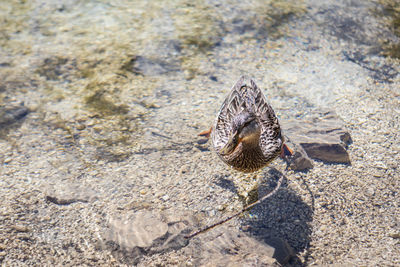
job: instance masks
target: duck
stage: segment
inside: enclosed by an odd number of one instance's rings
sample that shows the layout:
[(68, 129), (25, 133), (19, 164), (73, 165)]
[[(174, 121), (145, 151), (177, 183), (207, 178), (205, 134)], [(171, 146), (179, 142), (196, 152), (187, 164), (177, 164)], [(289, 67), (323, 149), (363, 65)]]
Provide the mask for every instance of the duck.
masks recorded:
[(271, 106), (269, 105), (265, 96), (253, 79), (248, 76), (241, 76), (238, 81), (234, 84), (230, 92), (224, 100), (215, 120), (213, 127), (209, 130), (200, 135), (211, 137), (214, 150), (222, 161), (228, 165), (239, 171), (247, 173), (256, 171), (266, 166), (281, 154), (282, 159), (286, 154), (291, 155), (293, 151), (284, 144), (284, 137), (277, 117)]

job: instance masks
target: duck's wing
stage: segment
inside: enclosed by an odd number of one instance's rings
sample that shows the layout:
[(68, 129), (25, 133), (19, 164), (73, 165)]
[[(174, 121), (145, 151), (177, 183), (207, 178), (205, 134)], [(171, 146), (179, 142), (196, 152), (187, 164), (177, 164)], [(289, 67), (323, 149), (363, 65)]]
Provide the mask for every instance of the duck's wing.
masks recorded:
[(258, 88), (254, 81), (251, 78), (247, 93), (249, 96), (246, 98), (254, 102), (249, 102), (248, 105), (253, 105), (253, 109), (259, 122), (261, 127), (260, 146), (263, 153), (265, 157), (271, 157), (275, 154), (280, 152), (282, 144), (281, 130), (279, 122), (272, 107), (268, 103), (266, 98), (262, 91)]
[(269, 129), (276, 130), (280, 128), (279, 123), (274, 111), (270, 105), (269, 105), (265, 96), (252, 79), (250, 79), (250, 86), (248, 86), (247, 95), (248, 93), (247, 99), (252, 100), (248, 102), (248, 106), (252, 106), (253, 111), (259, 119), (261, 123), (261, 126), (264, 131)]
[(282, 142), (281, 137), (281, 131), (279, 123), (274, 111), (267, 101), (265, 96), (252, 79), (247, 76), (242, 76), (235, 84), (232, 88), (230, 93), (225, 99), (217, 116), (212, 133), (213, 144), (218, 152), (228, 141), (231, 133), (233, 119), (238, 115), (244, 111), (256, 115), (256, 116), (261, 127), (260, 146), (265, 156), (267, 157), (280, 151)]
[(212, 138), (214, 146), (217, 151), (223, 147), (227, 143), (232, 130), (232, 124), (234, 117), (235, 117), (242, 112), (247, 109), (246, 99), (243, 97), (242, 86), (246, 77), (241, 77), (232, 88), (229, 94), (225, 99), (218, 113), (213, 129), (212, 134)]

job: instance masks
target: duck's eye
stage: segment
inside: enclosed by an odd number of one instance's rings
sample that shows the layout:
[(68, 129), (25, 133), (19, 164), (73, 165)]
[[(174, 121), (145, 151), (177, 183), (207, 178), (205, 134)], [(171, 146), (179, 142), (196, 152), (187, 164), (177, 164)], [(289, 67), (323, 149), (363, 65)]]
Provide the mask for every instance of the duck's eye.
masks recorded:
[(251, 125), (251, 124), (254, 120), (253, 118), (252, 120), (246, 121), (240, 128), (240, 132), (247, 127)]
[(243, 127), (246, 127), (250, 125), (250, 124), (253, 120), (249, 121), (248, 121), (244, 123)]
[(244, 124), (244, 127), (249, 126), (251, 123), (256, 121), (256, 118), (255, 117), (251, 117), (251, 118), (247, 120)]

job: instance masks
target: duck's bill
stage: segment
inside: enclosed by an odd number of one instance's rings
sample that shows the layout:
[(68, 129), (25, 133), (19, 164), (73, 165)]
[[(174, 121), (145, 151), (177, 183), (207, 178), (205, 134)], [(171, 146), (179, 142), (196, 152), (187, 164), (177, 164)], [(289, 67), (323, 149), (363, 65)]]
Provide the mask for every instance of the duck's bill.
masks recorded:
[(238, 133), (230, 137), (226, 145), (220, 150), (220, 154), (224, 155), (231, 154), (235, 149), (239, 143)]

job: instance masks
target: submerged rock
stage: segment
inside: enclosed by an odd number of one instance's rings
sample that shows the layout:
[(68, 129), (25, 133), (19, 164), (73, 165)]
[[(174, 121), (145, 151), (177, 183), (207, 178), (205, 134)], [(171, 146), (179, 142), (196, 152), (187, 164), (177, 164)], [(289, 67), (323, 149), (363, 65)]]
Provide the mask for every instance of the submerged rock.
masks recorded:
[(293, 255), (293, 251), (285, 241), (277, 238), (271, 239), (270, 244), (258, 241), (231, 226), (218, 226), (218, 227), (198, 236), (188, 248), (194, 256), (201, 266), (278, 266), (287, 263)]
[(29, 109), (22, 104), (23, 105), (15, 106), (0, 106), (0, 130), (22, 119), (29, 113)]
[(166, 252), (172, 249), (179, 249), (187, 245), (190, 241), (184, 237), (191, 231), (196, 221), (195, 217), (191, 214), (175, 212), (168, 212), (158, 213), (153, 211), (141, 210), (129, 215), (121, 217), (109, 219), (109, 227), (104, 236), (107, 248), (111, 248), (121, 261), (131, 264), (137, 264), (142, 256)]
[(297, 171), (303, 171), (314, 167), (312, 160), (308, 157), (308, 156), (304, 149), (298, 144), (293, 143), (287, 136), (286, 138), (286, 142), (288, 146), (292, 149), (294, 153), (293, 154), (288, 160), (288, 165), (290, 169)]
[(343, 123), (337, 115), (331, 111), (317, 111), (307, 120), (292, 120), (283, 122), (283, 127), (291, 142), (295, 144), (295, 152), (294, 157), (291, 162), (295, 169), (299, 170), (312, 167), (312, 164), (309, 163), (307, 159), (308, 157), (330, 163), (351, 163), (349, 155), (346, 149), (348, 145), (352, 142), (349, 132), (344, 128)]
[(89, 202), (97, 199), (96, 192), (88, 188), (83, 187), (79, 185), (71, 184), (61, 184), (63, 185), (51, 186), (47, 189), (46, 196), (46, 201), (59, 205), (68, 205), (77, 202)]
[(154, 59), (142, 56), (135, 56), (128, 62), (122, 66), (122, 69), (128, 71), (145, 76), (153, 76), (165, 74), (170, 72), (174, 72), (179, 70), (179, 66), (177, 64), (169, 62), (159, 59)]

